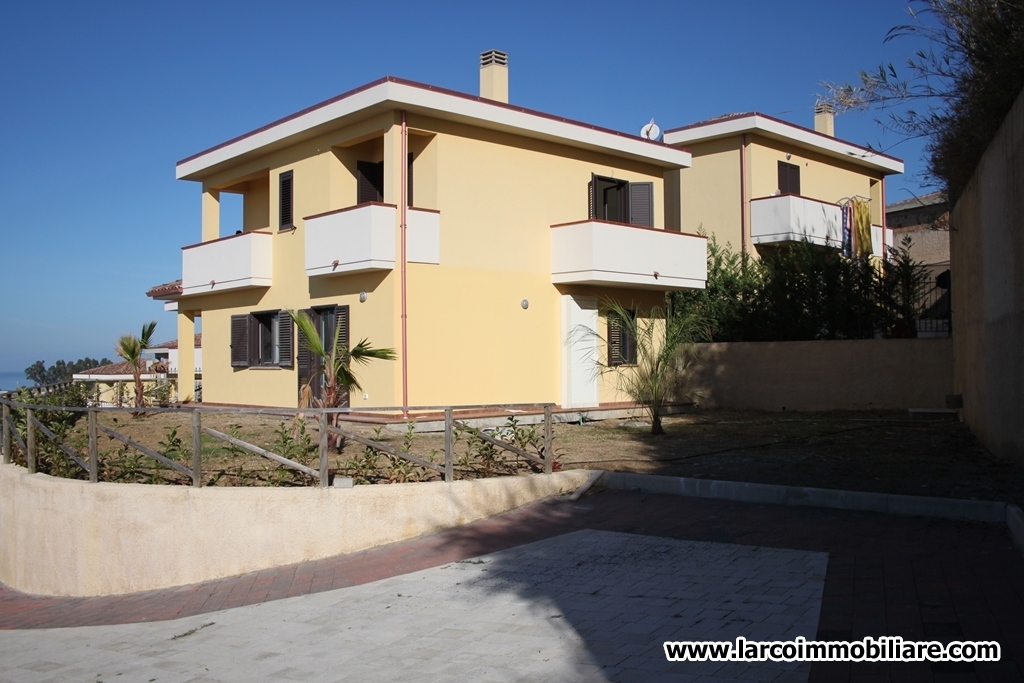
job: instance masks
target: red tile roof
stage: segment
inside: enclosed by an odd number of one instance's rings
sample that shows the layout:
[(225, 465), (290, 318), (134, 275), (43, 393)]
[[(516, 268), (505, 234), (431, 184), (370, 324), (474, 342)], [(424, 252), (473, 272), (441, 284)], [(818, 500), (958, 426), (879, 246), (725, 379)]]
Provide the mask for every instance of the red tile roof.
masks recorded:
[[(174, 339), (162, 343), (151, 346), (150, 349), (178, 349), (178, 339)], [(201, 342), (202, 334), (198, 333), (194, 335), (194, 348), (201, 348)]]
[(170, 300), (182, 294), (182, 279), (176, 279), (178, 280), (154, 286), (146, 292), (146, 295), (152, 298), (162, 300)]

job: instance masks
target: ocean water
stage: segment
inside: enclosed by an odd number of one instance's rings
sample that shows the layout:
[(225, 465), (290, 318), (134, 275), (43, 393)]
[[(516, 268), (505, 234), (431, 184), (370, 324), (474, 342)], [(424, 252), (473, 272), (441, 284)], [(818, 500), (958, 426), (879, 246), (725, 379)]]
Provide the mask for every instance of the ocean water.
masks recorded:
[(0, 372), (0, 391), (7, 391), (15, 389), (19, 387), (32, 385), (31, 381), (27, 379), (22, 371), (17, 371), (13, 372)]

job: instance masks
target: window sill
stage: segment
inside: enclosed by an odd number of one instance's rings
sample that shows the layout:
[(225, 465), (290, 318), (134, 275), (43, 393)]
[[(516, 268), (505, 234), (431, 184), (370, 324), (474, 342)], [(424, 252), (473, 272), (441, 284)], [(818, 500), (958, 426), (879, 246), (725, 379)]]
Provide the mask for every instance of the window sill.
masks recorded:
[(282, 366), (276, 365), (252, 365), (247, 368), (251, 370), (270, 371), (278, 371), (284, 369)]

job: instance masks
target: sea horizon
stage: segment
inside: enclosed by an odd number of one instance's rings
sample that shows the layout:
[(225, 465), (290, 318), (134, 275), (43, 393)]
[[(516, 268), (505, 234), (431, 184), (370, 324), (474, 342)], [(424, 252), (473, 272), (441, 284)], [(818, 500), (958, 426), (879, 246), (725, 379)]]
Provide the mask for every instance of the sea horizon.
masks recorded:
[(32, 381), (26, 378), (24, 371), (0, 371), (0, 391), (9, 391), (21, 387), (33, 385)]

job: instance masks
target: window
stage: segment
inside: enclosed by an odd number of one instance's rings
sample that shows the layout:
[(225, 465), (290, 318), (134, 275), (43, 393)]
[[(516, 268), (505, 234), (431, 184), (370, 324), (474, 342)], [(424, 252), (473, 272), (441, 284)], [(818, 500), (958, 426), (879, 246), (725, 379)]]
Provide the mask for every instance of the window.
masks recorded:
[[(357, 205), (369, 202), (383, 202), (385, 197), (384, 188), (384, 162), (357, 161)], [(407, 173), (406, 177), (407, 193), (407, 206), (413, 206), (413, 163), (414, 157), (413, 153), (409, 151), (407, 161)]]
[[(339, 342), (343, 347), (349, 347), (349, 306), (331, 306), (307, 309), (302, 312), (308, 315), (317, 329), (319, 337), (324, 341), (325, 351), (332, 348), (336, 336), (340, 331)], [(316, 399), (322, 398), (324, 379), (322, 373), (322, 359), (310, 353), (300, 330), (297, 360), (298, 389), (300, 393), (308, 383), (312, 391), (312, 397)], [(347, 407), (348, 401), (346, 396), (342, 405)], [(320, 380), (310, 383), (310, 378), (317, 378)]]
[(231, 316), (231, 367), (256, 367), (260, 366), (279, 367), (293, 367), (293, 322), (287, 311), (267, 311)]
[(649, 182), (633, 183), (592, 174), (592, 179), (589, 185), (589, 218), (648, 227), (653, 227), (653, 183)]
[(800, 166), (780, 161), (778, 163), (778, 188), (780, 194), (787, 194), (800, 195)]
[(382, 202), (384, 197), (384, 161), (379, 162), (357, 161), (357, 205), (369, 202)]
[(293, 172), (289, 170), (280, 174), (279, 181), (279, 230), (289, 230), (294, 228), (293, 211)]
[(632, 365), (636, 363), (637, 358), (636, 339), (633, 328), (636, 316), (635, 311), (627, 311), (631, 319), (629, 323), (610, 311), (607, 316), (608, 328), (608, 365), (613, 367), (624, 365)]

